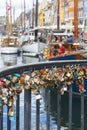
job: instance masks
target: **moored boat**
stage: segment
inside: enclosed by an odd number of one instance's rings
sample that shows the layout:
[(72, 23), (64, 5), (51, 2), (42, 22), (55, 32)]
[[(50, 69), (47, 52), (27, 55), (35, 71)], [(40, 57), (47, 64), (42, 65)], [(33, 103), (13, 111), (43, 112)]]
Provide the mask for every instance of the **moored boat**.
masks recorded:
[[(58, 60), (80, 60), (87, 59), (86, 54), (87, 56), (87, 49), (85, 49), (79, 46), (79, 49), (75, 50), (77, 49), (74, 50), (74, 49), (70, 49), (70, 51), (68, 47), (68, 50), (65, 46), (65, 51), (66, 52), (62, 53), (59, 48), (59, 53), (57, 49), (56, 54), (55, 54), (54, 50), (55, 51), (52, 47), (52, 49), (47, 48), (43, 50), (43, 51), (40, 55), (44, 56), (42, 58), (42, 60), (47, 60), (51, 61)], [(72, 48), (75, 46), (73, 45), (72, 45)]]
[(29, 52), (32, 53), (30, 52), (34, 53), (38, 53), (37, 54), (39, 53), (45, 48), (46, 44), (41, 42), (34, 42), (31, 44), (27, 44), (22, 47), (22, 51), (25, 52)]
[(17, 38), (12, 36), (13, 37), (9, 36), (11, 37), (6, 37), (2, 39), (1, 50), (1, 54), (17, 54), (18, 50), (18, 43)]
[[(19, 47), (18, 39), (17, 38), (19, 37), (14, 36), (14, 34), (12, 32), (12, 9), (11, 8), (9, 9), (7, 8), (8, 6), (7, 1), (6, 1), (6, 19), (7, 17), (6, 22), (6, 26), (7, 24), (6, 29), (6, 36), (2, 38), (1, 50), (1, 54), (15, 54), (16, 53), (17, 55)], [(9, 4), (10, 2), (9, 7), (11, 7), (11, 1), (12, 0), (9, 0)]]
[[(37, 27), (37, 28), (29, 30), (28, 35), (29, 33), (28, 38), (30, 38), (26, 41), (27, 42), (22, 45), (22, 50), (24, 53), (27, 52), (31, 53), (35, 53), (39, 54), (45, 47), (46, 45), (47, 47), (47, 39), (46, 32), (48, 29), (44, 27), (43, 29), (43, 27), (41, 28)], [(37, 33), (37, 37), (36, 39), (35, 32), (35, 31), (39, 32)]]
[(42, 59), (51, 61), (58, 60), (79, 60), (86, 59), (87, 49), (80, 45), (82, 44), (79, 42), (75, 42), (74, 37), (73, 39), (73, 34), (71, 33), (63, 33), (65, 32), (58, 30), (60, 31), (53, 31), (53, 32), (50, 38), (50, 41), (47, 48), (44, 49), (41, 53), (41, 54), (43, 57)]

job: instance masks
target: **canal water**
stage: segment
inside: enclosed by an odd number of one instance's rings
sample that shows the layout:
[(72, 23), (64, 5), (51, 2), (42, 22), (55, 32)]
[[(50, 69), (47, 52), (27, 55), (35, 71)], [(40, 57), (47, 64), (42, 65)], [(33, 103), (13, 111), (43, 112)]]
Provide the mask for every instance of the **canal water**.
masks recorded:
[[(73, 96), (73, 112), (72, 123), (73, 129), (71, 130), (80, 130), (81, 126), (79, 125), (81, 125), (80, 121), (81, 115), (80, 116), (81, 112), (81, 108), (80, 110), (81, 102), (80, 104), (81, 100), (80, 97)], [(51, 91), (51, 99), (50, 116), (50, 126), (51, 126), (50, 130), (57, 130), (57, 105), (56, 107), (57, 101), (57, 91), (53, 89)], [(27, 56), (23, 57), (21, 56), (17, 57), (17, 60), (12, 60), (14, 59), (10, 60), (12, 59), (8, 60), (10, 59), (8, 58), (12, 56), (10, 55), (11, 56), (7, 55), (6, 57), (7, 61), (11, 61), (11, 63), (9, 62), (4, 62), (3, 56), (5, 58), (3, 55), (0, 55), (0, 69), (6, 67), (10, 66), (14, 64), (16, 65), (17, 64), (24, 64), (33, 62), (37, 62), (38, 60), (34, 58), (34, 60), (30, 59), (32, 58)], [(68, 126), (68, 109), (69, 105), (68, 100), (68, 94), (65, 94), (61, 96), (61, 101), (62, 99), (61, 106), (61, 130), (66, 130)], [(40, 130), (46, 130), (46, 103), (47, 97), (46, 92), (45, 90), (41, 90), (40, 95), (41, 93), (40, 106)], [(36, 117), (35, 119), (36, 113), (36, 94), (35, 96), (32, 92), (32, 105), (31, 103), (32, 107), (31, 111), (32, 113), (31, 112), (32, 124), (32, 130), (35, 130), (36, 128)], [(21, 107), (20, 112), (20, 130), (24, 130), (24, 93), (23, 91), (20, 97), (20, 109)], [(3, 119), (4, 123), (4, 129), (2, 130), (7, 130), (6, 119), (7, 108), (5, 105), (3, 109), (4, 111)], [(85, 128), (84, 130), (87, 130), (87, 101), (85, 98)], [(15, 130), (16, 129), (15, 126), (15, 116), (13, 121), (11, 121), (11, 130)], [(13, 57), (15, 57), (14, 55)], [(14, 61), (16, 62), (13, 62)]]

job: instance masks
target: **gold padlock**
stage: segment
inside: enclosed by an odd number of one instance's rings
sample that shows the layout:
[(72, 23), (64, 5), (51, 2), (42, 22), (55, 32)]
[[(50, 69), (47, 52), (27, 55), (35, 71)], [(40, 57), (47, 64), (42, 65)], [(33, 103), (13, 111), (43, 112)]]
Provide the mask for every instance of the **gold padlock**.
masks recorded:
[(39, 79), (40, 78), (36, 77), (32, 80), (38, 85), (40, 84), (40, 83)]
[(32, 77), (36, 76), (36, 72), (34, 70), (31, 74), (31, 78)]
[(10, 80), (6, 80), (5, 84), (7, 85), (5, 86), (10, 86), (11, 85), (11, 81)]
[(6, 98), (6, 97), (3, 93), (2, 95), (2, 100), (5, 100)]
[(22, 75), (19, 80), (19, 85), (24, 85), (25, 83), (25, 79)]
[(30, 76), (26, 74), (25, 77), (25, 83), (29, 81), (30, 77)]
[(8, 115), (10, 116), (14, 116), (14, 108), (12, 106), (10, 109), (9, 107)]
[(12, 81), (13, 83), (17, 83), (18, 81), (18, 77), (14, 76), (13, 75)]
[(26, 84), (25, 86), (24, 84), (24, 88), (27, 90), (31, 88), (30, 85)]
[(16, 88), (16, 93), (18, 94), (22, 93), (22, 88), (20, 86)]

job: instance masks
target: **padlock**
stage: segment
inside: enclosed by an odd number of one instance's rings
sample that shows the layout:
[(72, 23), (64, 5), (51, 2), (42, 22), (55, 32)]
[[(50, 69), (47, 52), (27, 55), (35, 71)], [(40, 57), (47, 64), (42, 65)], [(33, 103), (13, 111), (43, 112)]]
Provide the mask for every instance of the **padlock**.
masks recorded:
[(6, 76), (6, 80), (10, 80), (11, 81), (12, 80), (12, 76), (11, 75), (7, 75), (9, 76)]
[(85, 90), (83, 85), (81, 85), (83, 84), (79, 85), (79, 91), (80, 93), (85, 92), (87, 91)]
[(10, 116), (14, 116), (14, 110), (13, 106), (9, 108), (8, 115)]
[(84, 88), (83, 85), (79, 85), (79, 91), (82, 92)]
[(3, 99), (3, 105), (7, 105), (8, 104), (7, 99), (7, 97), (4, 101)]
[(15, 117), (13, 116), (9, 116), (9, 120), (13, 121), (14, 119), (15, 121)]
[(7, 87), (11, 86), (11, 81), (10, 80), (6, 80), (5, 84), (6, 84)]
[(25, 77), (23, 76), (21, 76), (19, 80), (19, 85), (24, 85), (25, 83)]
[(84, 71), (82, 70), (81, 69), (78, 73), (79, 76), (83, 76), (84, 75)]
[(2, 95), (3, 93), (6, 97), (8, 94), (8, 89), (6, 88), (2, 88)]
[(30, 76), (26, 74), (25, 77), (25, 84), (29, 81), (30, 77)]
[(42, 75), (44, 74), (44, 69), (40, 69), (42, 70), (39, 70), (39, 74)]
[(39, 79), (40, 78), (37, 77), (33, 78), (34, 84), (35, 82), (38, 86), (40, 83)]
[(37, 76), (36, 75), (36, 71), (34, 71), (31, 73), (31, 77)]
[(65, 94), (64, 93), (64, 88), (61, 88), (60, 91), (61, 95)]
[(58, 73), (61, 74), (63, 74), (63, 72), (61, 68), (59, 70), (58, 68)]
[(13, 75), (17, 77), (20, 78), (20, 74), (16, 73)]
[(9, 100), (8, 99), (7, 106), (11, 107), (13, 104), (13, 102), (12, 102)]
[(12, 82), (15, 83), (19, 82), (18, 81), (18, 77), (14, 76), (12, 78)]
[(73, 81), (71, 80), (67, 82), (67, 85), (72, 85)]
[(29, 81), (31, 85), (34, 85), (34, 81), (33, 78), (32, 79), (31, 77)]
[(6, 98), (6, 97), (3, 93), (2, 95), (2, 100), (5, 100)]
[(78, 79), (78, 73), (74, 73), (74, 79)]
[(31, 88), (30, 84), (26, 84), (25, 86), (24, 84), (24, 88), (27, 90)]
[(0, 79), (0, 87), (4, 86), (3, 85), (3, 83)]
[(19, 86), (17, 86), (16, 89), (16, 94), (21, 94), (22, 92), (22, 88)]

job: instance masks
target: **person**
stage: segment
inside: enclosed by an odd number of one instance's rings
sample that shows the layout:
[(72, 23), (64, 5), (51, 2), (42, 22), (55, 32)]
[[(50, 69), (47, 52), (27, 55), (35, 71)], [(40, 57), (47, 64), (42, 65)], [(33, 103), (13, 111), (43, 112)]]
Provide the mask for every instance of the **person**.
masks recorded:
[(59, 47), (58, 54), (64, 54), (66, 50), (63, 44), (61, 43), (59, 43)]
[(59, 55), (58, 54), (58, 50), (59, 46), (55, 45), (54, 48), (53, 52), (53, 56)]
[(71, 36), (67, 36), (66, 40), (68, 44), (69, 43), (73, 43), (73, 37)]

